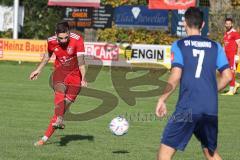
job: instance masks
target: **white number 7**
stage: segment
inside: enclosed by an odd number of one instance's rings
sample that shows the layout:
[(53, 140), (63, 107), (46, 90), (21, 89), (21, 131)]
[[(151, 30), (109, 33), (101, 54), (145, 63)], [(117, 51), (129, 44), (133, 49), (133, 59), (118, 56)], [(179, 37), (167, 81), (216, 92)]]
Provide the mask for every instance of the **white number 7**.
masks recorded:
[[(198, 62), (196, 71), (195, 76), (195, 78), (200, 78), (201, 73), (202, 69), (203, 59), (204, 61), (205, 52), (206, 51), (202, 50), (193, 49), (193, 55), (194, 57), (198, 57)], [(199, 54), (199, 58), (198, 56)]]

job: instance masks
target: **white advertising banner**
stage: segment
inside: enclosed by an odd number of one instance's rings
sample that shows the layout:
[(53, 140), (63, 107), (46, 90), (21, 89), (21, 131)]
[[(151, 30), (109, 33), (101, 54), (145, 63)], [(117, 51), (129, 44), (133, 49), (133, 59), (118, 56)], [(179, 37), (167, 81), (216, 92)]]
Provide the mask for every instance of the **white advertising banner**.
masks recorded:
[(156, 45), (138, 44), (132, 44), (131, 47), (129, 47), (126, 55), (128, 64), (129, 63), (154, 63), (163, 65), (169, 68), (171, 63), (171, 55), (170, 46), (168, 45)]
[(104, 65), (111, 66), (112, 64), (117, 62), (120, 61), (119, 56), (119, 46), (115, 44), (103, 43), (98, 43), (86, 42), (85, 45), (85, 50), (86, 58), (85, 58), (88, 64), (93, 64), (98, 65), (102, 64)]
[[(158, 45), (136, 44), (120, 44), (97, 42), (85, 42), (85, 56), (86, 64), (94, 65), (113, 66), (121, 66), (130, 67), (139, 64), (143, 65), (144, 63), (156, 65), (161, 65), (170, 69), (171, 61), (170, 46), (164, 45)], [(47, 53), (47, 41), (43, 40), (39, 40), (19, 39), (15, 40), (13, 39), (0, 39), (0, 60), (21, 61), (40, 62), (42, 58), (43, 54)], [(53, 61), (55, 57), (53, 56), (51, 61)]]
[[(13, 9), (15, 8), (7, 6), (1, 6), (0, 4), (0, 31), (7, 31), (9, 29), (13, 29)], [(20, 32), (20, 26), (23, 26), (24, 18), (24, 7), (20, 6), (19, 8), (18, 19), (19, 28), (18, 29)]]

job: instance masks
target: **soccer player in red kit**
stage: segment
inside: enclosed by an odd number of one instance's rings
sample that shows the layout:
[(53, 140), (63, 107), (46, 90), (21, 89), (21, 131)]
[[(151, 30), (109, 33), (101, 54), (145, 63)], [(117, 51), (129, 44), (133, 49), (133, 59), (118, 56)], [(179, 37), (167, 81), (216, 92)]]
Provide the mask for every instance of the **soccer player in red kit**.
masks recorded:
[(240, 87), (240, 84), (235, 81), (235, 74), (236, 64), (235, 57), (240, 56), (240, 35), (233, 27), (233, 19), (231, 18), (226, 18), (225, 21), (225, 25), (226, 31), (224, 35), (224, 47), (229, 64), (231, 71), (232, 69), (233, 78), (229, 85), (230, 85), (230, 88), (228, 92), (222, 95), (234, 95), (239, 87)]
[(41, 62), (38, 66), (36, 70), (31, 73), (29, 79), (32, 80), (36, 80), (44, 67), (48, 62), (53, 53), (56, 57), (54, 65), (54, 70), (51, 76), (51, 85), (54, 90), (54, 114), (46, 131), (43, 137), (33, 145), (40, 146), (46, 143), (46, 142), (54, 132), (56, 128), (57, 129), (64, 129), (65, 125), (63, 123), (64, 114), (69, 107), (71, 103), (75, 100), (77, 96), (80, 91), (81, 86), (86, 88), (87, 84), (85, 77), (85, 72), (84, 49), (84, 44), (83, 37), (78, 34), (70, 32), (69, 26), (67, 22), (61, 22), (56, 25), (55, 35), (49, 38), (48, 39), (48, 54), (45, 54)]

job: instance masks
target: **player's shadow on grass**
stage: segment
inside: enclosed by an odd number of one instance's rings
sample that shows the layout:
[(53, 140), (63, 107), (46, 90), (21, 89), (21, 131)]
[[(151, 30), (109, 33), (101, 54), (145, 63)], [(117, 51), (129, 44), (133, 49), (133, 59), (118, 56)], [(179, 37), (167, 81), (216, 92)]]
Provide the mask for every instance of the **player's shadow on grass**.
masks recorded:
[(118, 150), (116, 151), (112, 151), (113, 154), (128, 154), (130, 152), (126, 150)]
[(66, 146), (69, 142), (74, 141), (81, 141), (83, 140), (94, 141), (94, 136), (88, 135), (63, 135), (65, 136), (61, 136), (60, 139), (59, 146)]

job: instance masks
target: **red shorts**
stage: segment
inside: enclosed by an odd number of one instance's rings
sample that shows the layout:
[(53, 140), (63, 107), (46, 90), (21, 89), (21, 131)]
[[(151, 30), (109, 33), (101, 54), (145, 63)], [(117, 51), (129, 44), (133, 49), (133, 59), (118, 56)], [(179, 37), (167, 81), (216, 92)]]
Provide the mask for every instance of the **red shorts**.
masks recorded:
[(77, 71), (72, 71), (72, 72), (60, 70), (58, 69), (59, 70), (55, 70), (52, 75), (52, 83), (53, 89), (56, 84), (62, 84), (66, 87), (65, 90), (65, 96), (68, 100), (73, 101), (75, 100), (80, 91), (81, 87), (81, 75), (79, 70)]
[(230, 69), (232, 70), (236, 70), (235, 56), (235, 54), (230, 53), (226, 52), (226, 54), (229, 64)]

